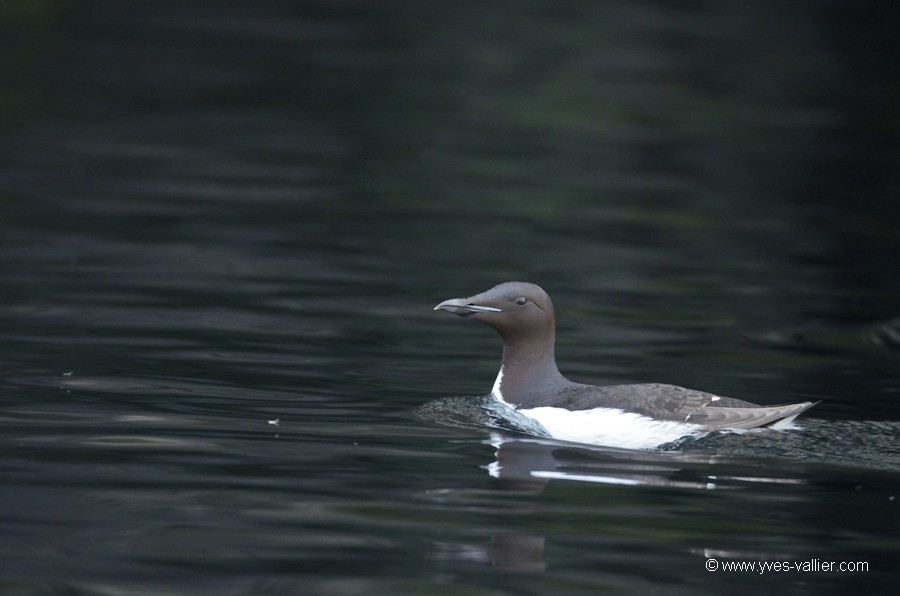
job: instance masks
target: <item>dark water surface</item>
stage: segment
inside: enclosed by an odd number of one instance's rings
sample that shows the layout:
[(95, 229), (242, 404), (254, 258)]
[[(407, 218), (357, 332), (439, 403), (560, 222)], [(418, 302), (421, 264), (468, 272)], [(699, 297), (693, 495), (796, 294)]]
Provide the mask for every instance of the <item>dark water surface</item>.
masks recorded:
[[(12, 2), (0, 15), (6, 47), (0, 68), (0, 286), (0, 594), (388, 594), (749, 593), (893, 593), (900, 545), (900, 235), (898, 193), (897, 11), (891, 3), (701, 3), (674, 10), (657, 3), (174, 2)], [(821, 399), (795, 432), (712, 436), (669, 451), (638, 452), (561, 443), (526, 435), (482, 405), (496, 372), (500, 343), (489, 329), (431, 310), (441, 299), (469, 295), (511, 278), (538, 282), (554, 296), (559, 319), (557, 351), (564, 373), (583, 382), (667, 381), (765, 404)], [(781, 564), (781, 571), (727, 571), (735, 562)]]

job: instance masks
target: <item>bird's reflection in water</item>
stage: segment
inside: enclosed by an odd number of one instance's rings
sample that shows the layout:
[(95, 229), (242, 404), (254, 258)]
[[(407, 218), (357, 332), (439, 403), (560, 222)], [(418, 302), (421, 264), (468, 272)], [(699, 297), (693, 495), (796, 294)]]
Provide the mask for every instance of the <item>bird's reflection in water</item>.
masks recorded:
[[(708, 452), (658, 451), (638, 451), (568, 443), (542, 438), (495, 432), (484, 443), (495, 448), (495, 459), (483, 467), (493, 479), (489, 491), (509, 495), (508, 499), (478, 499), (478, 506), (483, 509), (520, 515), (534, 515), (543, 512), (541, 501), (529, 497), (541, 494), (552, 482), (575, 482), (609, 486), (671, 488), (682, 490), (737, 490), (757, 482), (787, 484), (804, 483), (802, 479), (787, 477), (773, 477), (758, 470), (751, 471), (734, 466), (735, 462)], [(533, 533), (508, 531), (493, 531), (488, 545), (476, 548), (466, 547), (466, 559), (481, 561), (499, 569), (521, 572), (541, 572), (547, 567), (544, 558), (545, 536)], [(728, 463), (727, 469), (740, 475), (709, 473), (719, 471), (722, 463)]]
[(489, 474), (498, 480), (496, 484), (498, 490), (519, 490), (529, 492), (540, 492), (549, 480), (563, 480), (612, 485), (645, 485), (701, 489), (717, 488), (716, 476), (691, 474), (684, 464), (714, 464), (715, 456), (707, 454), (678, 452), (640, 451), (568, 443), (542, 438), (519, 438), (493, 433), (487, 442), (495, 448), (495, 460), (485, 467)]
[[(542, 496), (550, 485), (572, 483), (595, 487), (596, 495), (590, 495), (590, 501), (602, 508), (607, 498), (612, 506), (622, 498), (621, 490), (637, 492), (627, 498), (633, 500), (642, 494), (651, 500), (655, 497), (645, 490), (678, 491), (735, 491), (761, 484), (803, 484), (807, 481), (785, 459), (777, 469), (771, 468), (771, 458), (754, 456), (768, 454), (774, 444), (784, 447), (785, 439), (799, 435), (785, 435), (774, 430), (749, 431), (740, 437), (721, 434), (690, 443), (674, 445), (651, 451), (625, 449), (567, 442), (545, 437), (532, 421), (488, 398), (447, 398), (424, 405), (417, 413), (425, 420), (465, 428), (491, 429), (489, 437), (481, 442), (493, 449), (493, 459), (484, 463), (483, 468), (491, 479), (486, 490), (448, 488), (431, 491), (428, 498), (445, 503), (458, 504), (470, 511), (517, 516), (536, 516), (549, 511), (554, 506)], [(497, 530), (494, 526), (485, 545), (435, 543), (434, 557), (448, 560), (475, 562), (517, 572), (540, 572), (545, 569), (544, 544), (553, 539), (539, 532)], [(755, 441), (763, 446), (747, 451), (747, 444)]]

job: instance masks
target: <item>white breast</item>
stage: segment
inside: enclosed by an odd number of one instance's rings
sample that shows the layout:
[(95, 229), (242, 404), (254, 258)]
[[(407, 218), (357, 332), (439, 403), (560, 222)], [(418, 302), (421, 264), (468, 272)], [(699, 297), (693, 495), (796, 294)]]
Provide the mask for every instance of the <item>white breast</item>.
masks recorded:
[(493, 386), (491, 395), (496, 399), (502, 403), (508, 405), (512, 405), (506, 402), (502, 394), (502, 381), (504, 374), (503, 368), (501, 364), (501, 367), (496, 378)]
[(648, 449), (689, 436), (698, 436), (706, 434), (700, 425), (680, 422), (655, 420), (649, 417), (612, 408), (597, 408), (589, 410), (570, 410), (553, 407), (538, 407), (527, 409), (519, 409), (520, 413), (540, 423), (551, 437), (562, 440), (617, 447), (637, 449)]

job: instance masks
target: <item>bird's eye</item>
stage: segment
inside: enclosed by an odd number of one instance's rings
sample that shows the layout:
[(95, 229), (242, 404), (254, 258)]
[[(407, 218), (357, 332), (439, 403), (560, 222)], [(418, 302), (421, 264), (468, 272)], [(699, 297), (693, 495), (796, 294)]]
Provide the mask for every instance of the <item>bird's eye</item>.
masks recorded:
[(527, 303), (527, 299), (523, 296), (521, 296), (516, 298), (514, 302), (518, 305), (523, 305)]

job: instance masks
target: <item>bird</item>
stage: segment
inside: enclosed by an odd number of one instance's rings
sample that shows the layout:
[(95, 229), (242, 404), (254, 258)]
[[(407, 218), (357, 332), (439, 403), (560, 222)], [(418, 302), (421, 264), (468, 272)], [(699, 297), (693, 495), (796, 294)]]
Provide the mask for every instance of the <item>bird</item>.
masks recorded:
[(650, 449), (689, 438), (700, 438), (716, 431), (741, 431), (762, 427), (780, 429), (791, 428), (794, 418), (816, 404), (810, 401), (774, 406), (760, 406), (746, 401), (664, 383), (619, 384), (598, 386), (569, 381), (558, 369), (555, 356), (555, 314), (550, 296), (538, 285), (525, 282), (506, 282), (468, 298), (454, 298), (439, 303), (434, 309), (476, 320), (495, 329), (503, 340), (501, 365), (490, 394), (492, 398), (538, 423), (549, 437), (565, 441), (635, 449)]

